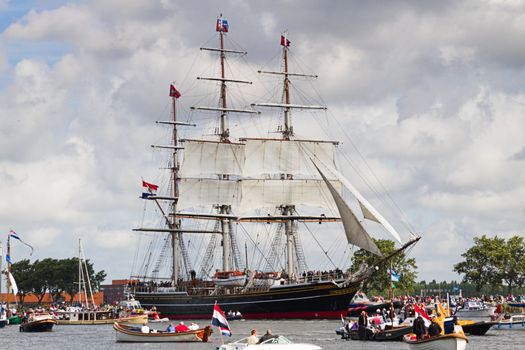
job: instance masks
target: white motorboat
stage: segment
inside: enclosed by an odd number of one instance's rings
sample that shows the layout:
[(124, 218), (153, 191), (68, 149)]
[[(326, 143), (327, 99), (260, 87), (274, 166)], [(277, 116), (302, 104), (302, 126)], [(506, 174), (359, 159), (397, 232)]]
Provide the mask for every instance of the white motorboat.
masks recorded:
[(457, 317), (464, 319), (482, 318), (486, 319), (490, 318), (494, 315), (496, 308), (492, 306), (488, 306), (484, 303), (479, 301), (466, 301), (462, 308), (458, 309), (455, 314)]
[(417, 340), (415, 334), (411, 333), (404, 336), (403, 340), (408, 344), (411, 350), (465, 350), (468, 340), (466, 336), (462, 334), (453, 333), (449, 334), (442, 335), (435, 337), (431, 337), (420, 340)]
[(496, 329), (515, 330), (524, 330), (525, 328), (525, 314), (516, 314), (518, 315), (513, 315), (506, 319), (504, 318), (500, 319), (497, 324), (492, 328)]
[(224, 344), (220, 346), (219, 350), (254, 350), (258, 349), (263, 350), (319, 350), (322, 348), (314, 344), (300, 343), (294, 343), (286, 337), (282, 336), (277, 336), (260, 343), (262, 344), (250, 345), (249, 346), (247, 342), (248, 338), (244, 338), (232, 343)]

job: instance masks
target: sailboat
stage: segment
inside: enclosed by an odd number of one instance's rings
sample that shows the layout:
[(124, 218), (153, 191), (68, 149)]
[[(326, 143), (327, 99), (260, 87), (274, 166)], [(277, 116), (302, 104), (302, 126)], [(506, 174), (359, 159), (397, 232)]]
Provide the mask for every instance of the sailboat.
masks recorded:
[[(228, 93), (230, 84), (243, 85), (251, 82), (226, 76), (226, 59), (231, 55), (246, 55), (245, 51), (224, 47), (229, 30), (228, 21), (220, 16), (216, 26), (220, 46), (200, 48), (219, 55), (221, 76), (196, 78), (217, 83), (220, 89), (218, 106), (192, 106), (193, 111), (217, 112), (219, 119), (218, 127), (213, 139), (179, 139), (180, 127), (196, 125), (177, 120), (177, 102), (181, 95), (174, 85), (170, 86), (173, 120), (156, 122), (171, 127), (171, 144), (155, 146), (170, 151), (168, 193), (161, 195), (156, 193), (158, 186), (143, 180), (143, 187), (148, 191), (141, 196), (161, 214), (164, 227), (141, 227), (133, 230), (157, 234), (166, 234), (162, 250), (164, 256), (169, 249), (171, 258), (167, 264), (159, 261), (151, 268), (151, 252), (146, 264), (153, 272), (151, 278), (144, 272), (131, 277), (134, 297), (145, 307), (155, 307), (164, 315), (172, 319), (206, 318), (216, 302), (226, 309), (237, 310), (249, 319), (320, 318), (338, 319), (342, 313), (346, 315), (348, 304), (363, 282), (375, 272), (375, 267), (416, 242), (420, 238), (415, 236), (389, 256), (383, 256), (362, 224), (342, 196), (342, 187), (348, 189), (357, 199), (366, 218), (382, 224), (401, 243), (397, 232), (337, 169), (335, 158), (337, 141), (299, 139), (294, 134), (291, 113), (296, 110), (326, 110), (326, 106), (296, 104), (292, 103), (291, 79), (295, 78), (310, 79), (318, 76), (291, 72), (289, 68), (290, 41), (282, 34), (282, 71), (259, 71), (259, 73), (282, 77), (282, 101), (254, 103), (244, 108), (235, 108), (229, 104)], [(307, 267), (298, 224), (342, 222), (348, 243), (378, 255), (376, 266), (364, 266), (352, 274), (338, 267), (325, 274)], [(232, 137), (227, 119), (232, 115), (261, 113), (256, 109), (281, 109), (284, 122), (278, 127), (278, 138)], [(269, 248), (262, 252), (264, 258), (261, 266), (254, 266), (248, 255), (242, 260), (234, 227), (267, 224), (277, 228)], [(210, 236), (204, 254), (198, 257), (189, 257), (189, 243), (191, 235)], [(163, 263), (171, 267), (169, 278), (158, 277), (158, 271)], [(221, 250), (220, 266), (213, 266), (215, 250)], [(213, 230), (198, 223), (214, 222)], [(200, 262), (200, 268), (193, 269), (192, 261)], [(314, 208), (309, 211), (301, 212), (302, 207)]]
[(147, 321), (147, 315), (138, 315), (120, 318), (119, 315), (114, 313), (113, 309), (100, 310), (96, 305), (92, 287), (89, 275), (89, 271), (83, 248), (81, 239), (79, 239), (78, 254), (78, 282), (76, 282), (78, 285), (77, 301), (78, 307), (69, 307), (65, 310), (58, 310), (55, 312), (57, 317), (56, 322), (60, 325), (87, 325), (112, 324), (116, 321), (124, 323), (137, 324), (141, 324)]

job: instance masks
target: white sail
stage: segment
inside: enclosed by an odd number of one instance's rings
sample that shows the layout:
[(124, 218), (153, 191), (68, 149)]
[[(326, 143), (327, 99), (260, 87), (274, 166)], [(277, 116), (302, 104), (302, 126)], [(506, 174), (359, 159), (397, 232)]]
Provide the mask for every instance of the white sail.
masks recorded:
[(17, 295), (18, 293), (18, 288), (15, 280), (12, 274), (9, 271), (9, 278), (11, 286), (12, 292), (13, 290), (14, 295)]
[(338, 208), (345, 231), (347, 239), (349, 243), (359, 247), (377, 255), (382, 256), (380, 251), (370, 236), (366, 231), (350, 208), (338, 192), (332, 185), (331, 183), (317, 167), (317, 169), (323, 178)]
[(321, 160), (322, 159), (315, 158), (314, 162), (318, 161), (325, 167), (333, 174), (334, 174), (339, 181), (350, 191), (359, 202), (361, 206), (364, 206), (368, 212), (364, 213), (364, 217), (371, 220), (378, 222), (400, 243), (402, 243), (401, 239), (398, 233), (386, 219), (369, 203), (349, 181), (337, 170)]
[(240, 182), (233, 180), (194, 179), (181, 179), (180, 182), (179, 199), (177, 205), (178, 210), (187, 210), (199, 207), (211, 207), (218, 204), (225, 205), (231, 205), (232, 209), (237, 207), (240, 199)]
[(335, 145), (333, 142), (311, 141), (279, 140), (269, 139), (245, 139), (245, 163), (243, 171), (243, 177), (248, 178), (262, 179), (271, 178), (276, 175), (287, 174), (300, 178), (315, 178), (320, 179), (319, 175), (309, 158), (313, 155), (325, 163), (330, 164), (335, 168)]
[(184, 145), (184, 158), (181, 169), (179, 173), (180, 177), (185, 178), (209, 178), (219, 174), (234, 175), (241, 176), (244, 163), (244, 145), (237, 143), (229, 143), (200, 140), (185, 140)]
[[(302, 205), (311, 207), (322, 208), (324, 215), (337, 215), (337, 207), (326, 185), (323, 180), (258, 180), (244, 179), (242, 182), (242, 199), (238, 214), (244, 214), (249, 213), (261, 208), (274, 208), (283, 205), (294, 205), (298, 206)], [(341, 191), (341, 184), (336, 180), (333, 186), (337, 186), (339, 191)]]

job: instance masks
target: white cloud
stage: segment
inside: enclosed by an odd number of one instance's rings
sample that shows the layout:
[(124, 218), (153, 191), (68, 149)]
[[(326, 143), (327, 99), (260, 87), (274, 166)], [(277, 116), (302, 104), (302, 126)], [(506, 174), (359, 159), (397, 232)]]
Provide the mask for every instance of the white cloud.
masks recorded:
[[(336, 139), (351, 161), (341, 163), (362, 192), (375, 197), (355, 171), (376, 185), (376, 177), (387, 187), (416, 230), (424, 233), (422, 242), (412, 251), (421, 264), (420, 278), (455, 279), (450, 266), (471, 243), (473, 235), (517, 232), (525, 189), (523, 185), (525, 137), (523, 45), (525, 8), (521, 2), (497, 1), (463, 1), (411, 3), (396, 0), (385, 3), (342, 2), (299, 4), (295, 1), (254, 3), (240, 1), (189, 3), (182, 7), (175, 1), (110, 1), (68, 4), (44, 10), (31, 10), (8, 26), (0, 36), (0, 116), (0, 191), (9, 201), (0, 202), (0, 218), (12, 228), (21, 228), (39, 249), (37, 254), (62, 256), (76, 251), (76, 236), (82, 236), (93, 260), (117, 279), (130, 270), (114, 268), (115, 260), (128, 267), (135, 239), (129, 232), (139, 221), (142, 205), (137, 199), (140, 176), (157, 181), (160, 153), (147, 151), (150, 143), (163, 143), (169, 133), (152, 125), (152, 121), (169, 118), (168, 84), (174, 80), (184, 96), (179, 101), (179, 116), (184, 119), (189, 115), (202, 126), (195, 131), (183, 131), (185, 137), (211, 133), (217, 122), (213, 115), (187, 112), (193, 102), (217, 104), (217, 95), (205, 97), (208, 92), (217, 92), (214, 83), (197, 83), (194, 75), (213, 76), (219, 70), (211, 53), (197, 54), (199, 45), (215, 46), (214, 22), (221, 10), (230, 21), (229, 45), (241, 46), (249, 51), (248, 57), (229, 59), (228, 75), (255, 81), (242, 99), (233, 85), (228, 89), (236, 97), (229, 101), (240, 108), (263, 96), (279, 98), (282, 91), (260, 86), (266, 80), (250, 75), (275, 56), (273, 69), (280, 68), (278, 37), (282, 30), (290, 29), (293, 71), (298, 64), (320, 75), (314, 86), (294, 78), (293, 101), (306, 100), (329, 104), (329, 115), (294, 112), (292, 120), (298, 137)], [(271, 136), (282, 116), (265, 111), (262, 116), (231, 118), (231, 131), (242, 135)], [(403, 224), (381, 193), (372, 200), (400, 230)], [(452, 262), (436, 271), (435, 260)], [(368, 159), (365, 165), (351, 143)], [(10, 3), (0, 0), (0, 7), (9, 8)], [(299, 98), (296, 88), (306, 94)]]

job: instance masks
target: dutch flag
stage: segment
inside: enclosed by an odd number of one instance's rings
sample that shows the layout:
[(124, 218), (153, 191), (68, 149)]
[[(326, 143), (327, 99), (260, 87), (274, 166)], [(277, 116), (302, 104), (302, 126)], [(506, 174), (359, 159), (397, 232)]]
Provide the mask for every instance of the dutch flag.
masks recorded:
[(212, 325), (218, 327), (223, 335), (231, 337), (232, 333), (230, 329), (228, 322), (223, 312), (220, 308), (217, 303), (215, 303), (214, 308), (212, 319)]

